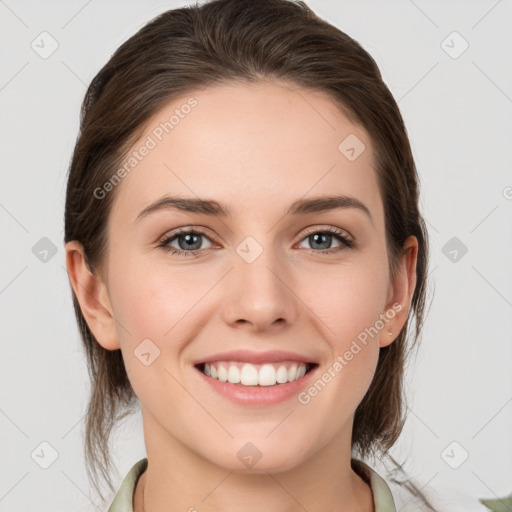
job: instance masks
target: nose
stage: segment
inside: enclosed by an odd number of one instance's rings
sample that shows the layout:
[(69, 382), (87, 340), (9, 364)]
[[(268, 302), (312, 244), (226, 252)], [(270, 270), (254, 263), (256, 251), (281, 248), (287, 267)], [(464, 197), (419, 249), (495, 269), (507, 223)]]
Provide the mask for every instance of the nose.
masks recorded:
[(223, 308), (222, 312), (225, 322), (232, 326), (247, 325), (252, 331), (262, 331), (293, 323), (297, 316), (298, 309), (297, 298), (293, 291), (293, 284), (291, 275), (284, 261), (278, 259), (274, 251), (265, 247), (259, 256), (251, 262), (238, 254), (234, 253), (232, 270), (223, 282)]

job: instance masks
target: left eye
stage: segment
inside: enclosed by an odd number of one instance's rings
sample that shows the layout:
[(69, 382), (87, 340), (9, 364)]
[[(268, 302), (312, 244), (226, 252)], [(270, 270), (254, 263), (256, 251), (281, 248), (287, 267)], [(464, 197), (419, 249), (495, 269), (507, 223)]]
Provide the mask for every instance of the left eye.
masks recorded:
[[(203, 249), (211, 248), (212, 245), (210, 240), (205, 234), (197, 231), (187, 230), (183, 230), (168, 236), (162, 240), (159, 246), (173, 254), (184, 255), (195, 255)], [(340, 231), (332, 229), (325, 229), (323, 230), (311, 231), (302, 239), (300, 243), (307, 240), (310, 244), (320, 246), (315, 251), (313, 246), (310, 250), (322, 254), (336, 252), (341, 250), (345, 247), (350, 248), (354, 246), (354, 242)], [(202, 247), (202, 242), (201, 238), (204, 238), (210, 242), (210, 247)], [(331, 247), (333, 238), (339, 242), (339, 246)], [(178, 241), (178, 247), (169, 244)]]
[[(334, 252), (340, 250), (340, 246), (353, 247), (353, 243), (348, 237), (344, 236), (341, 232), (330, 229), (328, 229), (321, 231), (315, 231), (307, 235), (303, 240), (307, 240), (310, 244), (315, 245), (320, 245), (320, 251), (314, 251), (319, 253)], [(331, 244), (333, 238), (337, 240), (340, 244), (336, 248), (331, 248)]]

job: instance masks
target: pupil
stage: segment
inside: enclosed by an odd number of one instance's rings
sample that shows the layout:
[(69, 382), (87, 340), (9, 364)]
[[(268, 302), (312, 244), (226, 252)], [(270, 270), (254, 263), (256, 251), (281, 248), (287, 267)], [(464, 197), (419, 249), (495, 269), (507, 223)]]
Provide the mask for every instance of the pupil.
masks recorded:
[[(318, 243), (323, 246), (322, 249), (326, 249), (329, 248), (330, 244), (327, 242), (325, 240), (330, 238), (330, 235), (323, 233), (322, 234), (318, 233), (311, 236), (313, 236), (314, 243)], [(324, 240), (322, 243), (322, 241), (318, 242), (318, 240), (319, 238)]]
[[(189, 234), (184, 235), (178, 240), (184, 239), (186, 240), (185, 244), (189, 244), (184, 246), (183, 248), (183, 243), (182, 245), (180, 241), (179, 244), (182, 249), (189, 249), (194, 248), (192, 249), (197, 249), (199, 248), (200, 244), (200, 240), (198, 244), (199, 236), (197, 234), (193, 234), (189, 233)], [(198, 247), (192, 247), (190, 246), (195, 244), (194, 243), (199, 245), (198, 246)], [(196, 239), (195, 243), (194, 239)]]

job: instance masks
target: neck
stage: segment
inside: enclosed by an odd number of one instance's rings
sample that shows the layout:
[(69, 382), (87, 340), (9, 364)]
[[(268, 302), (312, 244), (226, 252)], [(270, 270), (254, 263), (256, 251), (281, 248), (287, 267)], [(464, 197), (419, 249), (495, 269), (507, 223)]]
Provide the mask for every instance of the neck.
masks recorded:
[[(350, 463), (350, 434), (335, 436), (328, 444), (309, 458), (305, 457), (300, 463), (285, 470), (264, 470), (247, 473), (221, 467), (190, 450), (176, 439), (169, 439), (168, 432), (164, 439), (156, 433), (163, 434), (146, 415), (145, 422), (146, 445), (148, 456), (148, 466), (137, 482), (133, 504), (135, 512), (164, 512), (185, 511), (194, 512), (235, 511), (258, 512), (264, 509), (271, 509), (276, 512), (318, 512), (328, 510), (340, 512), (374, 512), (374, 505), (371, 489), (352, 469)], [(147, 434), (151, 428), (151, 436)]]

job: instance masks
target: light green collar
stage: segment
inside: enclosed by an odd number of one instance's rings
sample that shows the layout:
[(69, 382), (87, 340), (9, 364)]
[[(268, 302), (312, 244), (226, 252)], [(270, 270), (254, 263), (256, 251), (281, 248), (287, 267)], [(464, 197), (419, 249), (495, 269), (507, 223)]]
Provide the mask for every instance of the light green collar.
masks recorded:
[[(369, 484), (372, 490), (375, 507), (375, 512), (396, 512), (396, 508), (394, 502), (390, 489), (384, 479), (374, 470), (360, 460), (352, 459), (354, 465), (356, 470)], [(134, 465), (124, 479), (108, 511), (109, 512), (133, 512), (133, 497), (138, 479), (146, 469), (148, 464), (147, 458), (144, 458)], [(360, 474), (364, 471), (364, 475)]]

